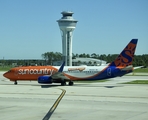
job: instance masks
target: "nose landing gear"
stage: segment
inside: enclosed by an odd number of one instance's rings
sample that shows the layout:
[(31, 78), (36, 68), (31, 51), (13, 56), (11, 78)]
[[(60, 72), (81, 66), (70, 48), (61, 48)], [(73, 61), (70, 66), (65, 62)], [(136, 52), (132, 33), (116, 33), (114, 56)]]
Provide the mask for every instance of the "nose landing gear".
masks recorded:
[(15, 81), (14, 84), (17, 85), (17, 81)]

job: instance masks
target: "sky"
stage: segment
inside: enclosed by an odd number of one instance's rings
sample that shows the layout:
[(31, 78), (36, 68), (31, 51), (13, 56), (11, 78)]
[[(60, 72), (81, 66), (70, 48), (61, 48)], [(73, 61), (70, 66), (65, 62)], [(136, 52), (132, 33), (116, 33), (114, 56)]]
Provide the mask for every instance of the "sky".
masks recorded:
[(72, 52), (75, 54), (90, 54), (94, 53), (99, 54), (119, 54), (132, 38), (138, 38), (138, 43), (136, 51), (136, 55), (148, 54), (148, 0), (86, 0), (88, 1), (82, 0), (0, 0), (0, 59), (42, 59), (41, 54), (48, 52), (62, 52), (62, 42), (61, 33), (57, 22), (62, 16), (61, 11), (70, 11), (74, 12), (73, 17), (76, 20), (78, 20), (76, 27), (73, 33), (73, 41)]

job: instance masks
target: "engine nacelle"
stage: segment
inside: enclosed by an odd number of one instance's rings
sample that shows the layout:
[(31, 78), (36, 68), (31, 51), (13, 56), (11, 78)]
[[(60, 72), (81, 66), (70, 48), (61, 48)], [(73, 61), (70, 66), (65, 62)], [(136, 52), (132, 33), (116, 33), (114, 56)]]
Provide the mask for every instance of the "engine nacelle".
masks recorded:
[(52, 79), (51, 76), (42, 76), (38, 77), (38, 83), (45, 84), (51, 84), (52, 83)]

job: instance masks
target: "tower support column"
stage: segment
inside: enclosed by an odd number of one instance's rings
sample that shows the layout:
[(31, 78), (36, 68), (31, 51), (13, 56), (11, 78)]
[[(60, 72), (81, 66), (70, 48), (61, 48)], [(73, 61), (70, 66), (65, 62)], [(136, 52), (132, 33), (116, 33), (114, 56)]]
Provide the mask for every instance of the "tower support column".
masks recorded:
[(72, 12), (68, 12), (64, 11), (61, 13), (63, 16), (61, 19), (57, 20), (57, 21), (59, 25), (60, 31), (61, 29), (62, 43), (62, 47), (63, 61), (65, 61), (65, 65), (68, 66), (72, 66), (72, 40), (73, 36), (72, 35), (74, 34), (72, 34), (76, 26), (77, 21), (73, 19), (72, 14), (74, 13)]

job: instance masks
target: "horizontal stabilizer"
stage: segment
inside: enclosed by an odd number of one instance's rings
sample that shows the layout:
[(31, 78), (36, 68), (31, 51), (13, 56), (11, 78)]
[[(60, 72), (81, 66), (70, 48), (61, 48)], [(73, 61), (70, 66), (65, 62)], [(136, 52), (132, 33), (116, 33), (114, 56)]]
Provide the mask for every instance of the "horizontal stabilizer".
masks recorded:
[(143, 66), (138, 66), (133, 68), (135, 69), (133, 70), (145, 67)]
[(133, 70), (133, 65), (130, 65), (126, 67), (120, 70), (123, 70), (121, 71)]

